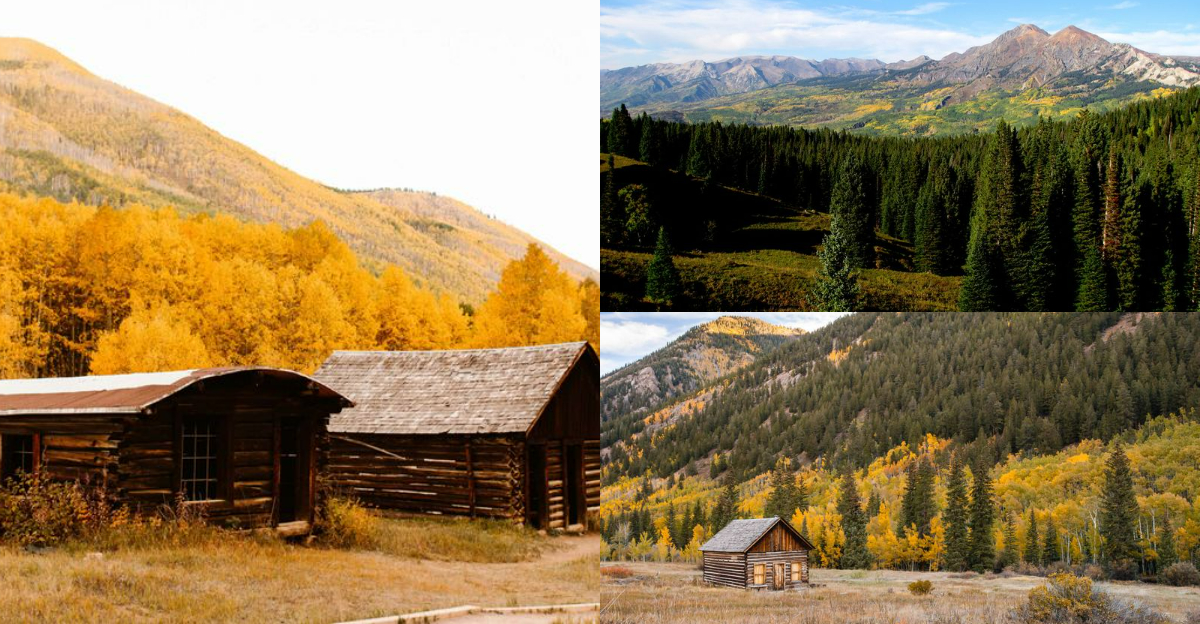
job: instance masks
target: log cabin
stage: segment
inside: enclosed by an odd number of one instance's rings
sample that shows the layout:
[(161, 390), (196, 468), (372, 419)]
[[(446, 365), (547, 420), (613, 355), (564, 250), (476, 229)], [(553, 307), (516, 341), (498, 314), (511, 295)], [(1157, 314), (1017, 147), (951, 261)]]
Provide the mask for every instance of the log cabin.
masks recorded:
[(813, 548), (811, 543), (786, 521), (777, 517), (733, 520), (701, 547), (704, 582), (713, 584), (742, 588), (780, 590), (802, 588), (808, 584), (808, 552)]
[(357, 404), (330, 419), (331, 451), (328, 478), (334, 486), (374, 507), (406, 513), (448, 515), (505, 519), (545, 530), (587, 530), (589, 520), (597, 517), (600, 500), (599, 408), (599, 359), (587, 342), (527, 347), (473, 350), (395, 352), (335, 352), (315, 373), (318, 380), (344, 393)]
[(0, 477), (9, 478), (23, 472), (58, 480), (76, 480), (101, 489), (110, 502), (149, 514), (175, 504), (190, 506), (211, 522), (236, 528), (274, 528), (287, 537), (310, 532), (318, 499), (316, 475), (326, 461), (328, 443), (328, 417), (353, 403), (310, 377), (287, 370), (258, 367), (234, 367), (137, 374), (0, 381)]

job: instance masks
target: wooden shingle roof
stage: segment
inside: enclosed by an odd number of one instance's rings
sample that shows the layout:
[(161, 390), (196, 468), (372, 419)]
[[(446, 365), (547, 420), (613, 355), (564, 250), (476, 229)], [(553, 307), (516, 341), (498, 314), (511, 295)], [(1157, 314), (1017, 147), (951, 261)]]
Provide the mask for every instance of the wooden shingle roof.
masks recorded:
[(713, 537), (700, 547), (700, 551), (735, 553), (742, 553), (747, 551), (751, 548), (776, 525), (780, 523), (797, 536), (808, 549), (812, 549), (811, 543), (788, 523), (777, 516), (753, 519), (736, 519), (731, 521)]
[(356, 408), (344, 410), (330, 420), (329, 431), (336, 433), (402, 434), (460, 434), (527, 433), (566, 376), (582, 357), (597, 357), (587, 342), (512, 348), (468, 350), (395, 352), (373, 351), (339, 351), (330, 356), (315, 374), (317, 379), (341, 392), (355, 402)]
[(308, 381), (319, 396), (341, 398), (344, 406), (352, 404), (335, 391), (311, 378), (293, 371), (264, 367), (224, 367), (165, 372), (54, 378), (0, 380), (0, 415), (31, 415), (107, 413), (138, 413), (200, 381), (211, 378), (249, 372), (281, 378), (300, 378)]

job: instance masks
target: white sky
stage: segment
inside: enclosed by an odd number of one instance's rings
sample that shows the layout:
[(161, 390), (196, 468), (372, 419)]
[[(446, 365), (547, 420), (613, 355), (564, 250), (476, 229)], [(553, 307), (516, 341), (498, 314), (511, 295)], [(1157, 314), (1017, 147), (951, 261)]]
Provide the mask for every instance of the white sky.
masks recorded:
[(31, 0), (3, 3), (0, 36), (30, 37), (54, 48), (100, 76), (179, 109), (288, 168), (326, 184), (344, 188), (408, 187), (452, 196), (524, 230), (594, 268), (599, 266), (598, 207), (594, 111), (599, 89), (594, 70), (599, 58), (595, 1), (522, 0), (518, 2), (311, 0), (111, 0), (103, 1)]

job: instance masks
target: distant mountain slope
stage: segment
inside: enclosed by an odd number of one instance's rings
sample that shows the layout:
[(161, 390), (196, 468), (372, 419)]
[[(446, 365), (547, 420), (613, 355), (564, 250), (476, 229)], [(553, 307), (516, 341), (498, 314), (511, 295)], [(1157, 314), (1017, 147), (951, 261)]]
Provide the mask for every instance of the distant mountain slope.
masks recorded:
[(778, 326), (751, 317), (723, 316), (713, 321), (694, 327), (665, 347), (601, 378), (601, 421), (620, 415), (637, 417), (645, 414), (652, 408), (675, 397), (689, 393), (711, 381), (754, 362), (758, 357), (805, 334), (804, 330)]
[[(615, 97), (628, 94), (627, 105), (633, 110), (693, 121), (716, 120), (765, 124), (822, 125), (871, 133), (917, 135), (989, 129), (999, 117), (1017, 123), (1047, 116), (1073, 115), (1084, 107), (1106, 110), (1168, 90), (1200, 84), (1200, 69), (1194, 59), (1169, 57), (1146, 52), (1122, 43), (1113, 43), (1071, 25), (1052, 35), (1034, 25), (1024, 24), (1004, 33), (990, 43), (934, 60), (923, 57), (900, 63), (862, 62), (859, 71), (799, 76), (792, 74), (790, 79), (737, 82), (746, 88), (696, 91), (688, 98), (667, 98), (666, 91), (647, 90), (649, 75), (641, 78), (642, 89), (626, 93), (613, 88), (610, 76), (621, 75), (626, 69), (602, 73), (601, 113), (610, 112)], [(773, 57), (777, 66), (786, 66), (788, 57)]]
[(743, 93), (810, 78), (878, 70), (886, 66), (878, 60), (850, 59), (829, 59), (817, 61), (784, 56), (752, 56), (733, 58), (710, 63), (698, 60), (685, 63), (663, 63), (601, 71), (601, 112), (623, 104), (639, 107), (652, 104), (666, 104), (678, 102), (696, 102), (718, 96)]
[[(861, 466), (903, 442), (915, 447), (926, 434), (989, 445), (994, 458), (1021, 451), (1052, 453), (1085, 439), (1104, 439), (1142, 424), (1148, 414), (1167, 413), (1200, 403), (1200, 315), (1092, 313), (1064, 314), (1015, 314), (861, 313), (846, 317), (770, 351), (722, 381), (718, 393), (649, 436), (640, 436), (643, 413), (611, 413), (602, 426), (611, 476), (667, 475), (720, 451), (739, 479), (769, 470), (777, 456), (824, 457)], [(704, 394), (715, 386), (700, 386), (691, 397)]]
[[(50, 48), (26, 39), (0, 39), (0, 188), (87, 203), (121, 205), (136, 202), (153, 206), (172, 205), (189, 212), (224, 212), (248, 220), (295, 226), (317, 219), (324, 220), (359, 253), (373, 262), (397, 263), (419, 281), (469, 302), (479, 302), (494, 285), (501, 269), (532, 237), (480, 214), (464, 204), (399, 198), (393, 193), (386, 203), (374, 194), (340, 192), (303, 177), (280, 166), (179, 111), (100, 78)], [(542, 245), (575, 278), (596, 277), (595, 272)]]

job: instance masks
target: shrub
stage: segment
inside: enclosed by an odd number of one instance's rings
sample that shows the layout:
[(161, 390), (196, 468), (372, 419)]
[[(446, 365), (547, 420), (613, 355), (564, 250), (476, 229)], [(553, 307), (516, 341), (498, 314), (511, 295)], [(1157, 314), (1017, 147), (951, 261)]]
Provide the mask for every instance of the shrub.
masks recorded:
[(314, 528), (322, 542), (335, 547), (370, 548), (376, 546), (377, 534), (377, 518), (354, 497), (326, 496), (319, 510)]
[(918, 596), (929, 594), (932, 590), (932, 583), (928, 580), (919, 580), (908, 584), (908, 589), (913, 595)]
[(621, 579), (628, 578), (634, 575), (634, 573), (630, 568), (622, 566), (608, 566), (606, 567), (601, 567), (600, 573), (604, 576), (616, 579)]
[(1027, 562), (1021, 562), (1013, 566), (1013, 571), (1020, 575), (1033, 576), (1046, 576), (1045, 570), (1038, 565)]
[(1175, 586), (1196, 585), (1200, 585), (1200, 571), (1190, 562), (1179, 562), (1168, 567), (1162, 574), (1167, 583)]
[(1082, 576), (1085, 576), (1090, 579), (1095, 580), (1103, 580), (1107, 578), (1107, 575), (1103, 567), (1095, 564), (1088, 564), (1082, 567)]
[(1028, 601), (1014, 612), (1014, 618), (1019, 622), (1030, 624), (1072, 624), (1084, 622), (1098, 624), (1167, 624), (1169, 620), (1151, 609), (1131, 603), (1116, 600), (1106, 593), (1094, 589), (1091, 579), (1067, 573), (1052, 574), (1046, 583), (1035, 588), (1029, 592)]
[(1138, 575), (1138, 571), (1137, 564), (1131, 560), (1122, 560), (1113, 563), (1110, 567), (1110, 578), (1114, 580), (1135, 580)]
[(24, 546), (53, 546), (101, 528), (113, 521), (115, 512), (101, 494), (77, 482), (58, 482), (42, 479), (35, 475), (24, 474), (6, 481), (0, 489), (0, 536), (6, 541)]

